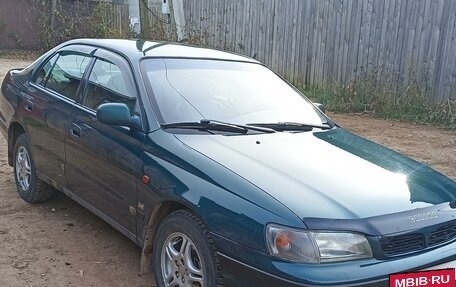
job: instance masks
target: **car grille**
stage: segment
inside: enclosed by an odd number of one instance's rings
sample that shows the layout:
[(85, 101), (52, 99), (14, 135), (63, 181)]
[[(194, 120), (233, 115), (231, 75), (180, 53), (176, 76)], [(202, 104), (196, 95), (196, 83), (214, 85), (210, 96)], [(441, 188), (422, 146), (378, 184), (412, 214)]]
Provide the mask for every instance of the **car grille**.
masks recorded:
[(408, 234), (396, 236), (386, 237), (381, 238), (380, 241), (384, 256), (392, 256), (405, 253), (421, 250), (425, 248), (425, 238), (423, 234)]
[(452, 222), (428, 228), (411, 233), (394, 236), (385, 236), (380, 238), (380, 244), (384, 257), (390, 257), (413, 252), (417, 252), (425, 249), (431, 247), (450, 242), (456, 238), (456, 221), (452, 221)]
[(456, 238), (456, 221), (451, 223), (443, 226), (434, 231), (430, 234), (429, 242), (428, 245), (431, 246), (437, 245), (451, 240), (455, 238)]

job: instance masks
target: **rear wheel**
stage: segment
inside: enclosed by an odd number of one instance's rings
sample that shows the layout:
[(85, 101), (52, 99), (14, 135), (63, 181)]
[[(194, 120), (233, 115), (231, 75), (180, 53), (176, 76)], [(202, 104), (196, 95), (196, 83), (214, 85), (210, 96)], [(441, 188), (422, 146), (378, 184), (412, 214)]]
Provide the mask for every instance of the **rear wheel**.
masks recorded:
[(15, 179), (18, 192), (22, 199), (30, 203), (43, 202), (51, 198), (54, 192), (53, 187), (47, 184), (36, 177), (36, 172), (28, 141), (26, 135), (22, 134), (17, 139), (14, 148), (14, 161), (13, 163)]
[(192, 213), (189, 211), (180, 210), (173, 213), (163, 220), (158, 229), (154, 244), (153, 255), (153, 264), (155, 271), (155, 276), (157, 287), (219, 287), (224, 286), (219, 260), (215, 251), (215, 247), (204, 224)]

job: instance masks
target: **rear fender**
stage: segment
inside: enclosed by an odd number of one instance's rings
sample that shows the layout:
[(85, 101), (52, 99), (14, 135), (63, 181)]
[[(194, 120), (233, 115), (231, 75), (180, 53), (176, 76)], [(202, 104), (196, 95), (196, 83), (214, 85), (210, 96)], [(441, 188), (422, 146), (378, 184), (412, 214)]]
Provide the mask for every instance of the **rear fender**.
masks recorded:
[(17, 139), (21, 134), (25, 133), (25, 129), (24, 128), (21, 124), (17, 122), (13, 122), (10, 126), (8, 130), (7, 144), (8, 150), (8, 164), (13, 167), (13, 156), (14, 146)]

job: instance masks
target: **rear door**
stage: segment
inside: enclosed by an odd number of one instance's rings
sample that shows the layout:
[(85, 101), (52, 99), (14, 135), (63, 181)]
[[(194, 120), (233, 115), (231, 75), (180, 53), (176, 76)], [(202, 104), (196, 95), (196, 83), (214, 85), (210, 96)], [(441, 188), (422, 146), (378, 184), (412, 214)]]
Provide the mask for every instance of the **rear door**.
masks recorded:
[(99, 122), (96, 118), (96, 110), (102, 103), (124, 103), (130, 108), (131, 114), (141, 116), (137, 98), (137, 91), (129, 64), (120, 56), (111, 52), (98, 49), (94, 55), (95, 60), (90, 70), (81, 100), (75, 106), (75, 111), (69, 125), (66, 152), (67, 179), (71, 191), (103, 218), (132, 239), (136, 239), (136, 225), (135, 221), (137, 180), (140, 175), (140, 159), (144, 138), (144, 132), (126, 127), (110, 126)]
[(66, 185), (64, 169), (65, 165), (65, 143), (67, 126), (71, 118), (72, 110), (77, 98), (79, 97), (81, 80), (92, 58), (90, 54), (95, 48), (79, 45), (72, 45), (64, 48), (46, 60), (35, 73), (30, 84), (24, 105), (24, 121), (27, 127), (33, 155), (38, 172), (52, 179), (61, 185)]

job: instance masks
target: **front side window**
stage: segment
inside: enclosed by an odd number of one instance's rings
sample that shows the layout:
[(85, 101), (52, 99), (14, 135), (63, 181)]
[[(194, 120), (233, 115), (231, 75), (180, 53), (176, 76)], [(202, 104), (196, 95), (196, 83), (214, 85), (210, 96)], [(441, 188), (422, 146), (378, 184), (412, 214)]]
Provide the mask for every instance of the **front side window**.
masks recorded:
[(87, 55), (77, 53), (69, 52), (63, 52), (58, 58), (54, 66), (51, 71), (46, 83), (46, 88), (50, 89), (64, 96), (74, 100), (80, 83), (86, 68), (90, 61), (91, 57)]
[(152, 90), (151, 100), (155, 105), (159, 119), (163, 124), (185, 122), (198, 122), (202, 119), (208, 119), (240, 124), (290, 122), (320, 125), (326, 121), (323, 115), (316, 110), (312, 103), (269, 69), (259, 64), (216, 60), (184, 59), (147, 59), (142, 62), (143, 77)]
[(46, 81), (49, 77), (51, 70), (54, 65), (56, 61), (59, 56), (60, 55), (56, 54), (43, 65), (40, 69), (40, 72), (39, 70), (35, 83), (41, 86), (45, 86), (46, 82)]
[(89, 77), (89, 81), (82, 104), (95, 111), (102, 103), (125, 103), (133, 112), (136, 102), (136, 97), (132, 96), (133, 89), (130, 84), (127, 73), (119, 68), (116, 64), (104, 59), (98, 58), (95, 63)]

